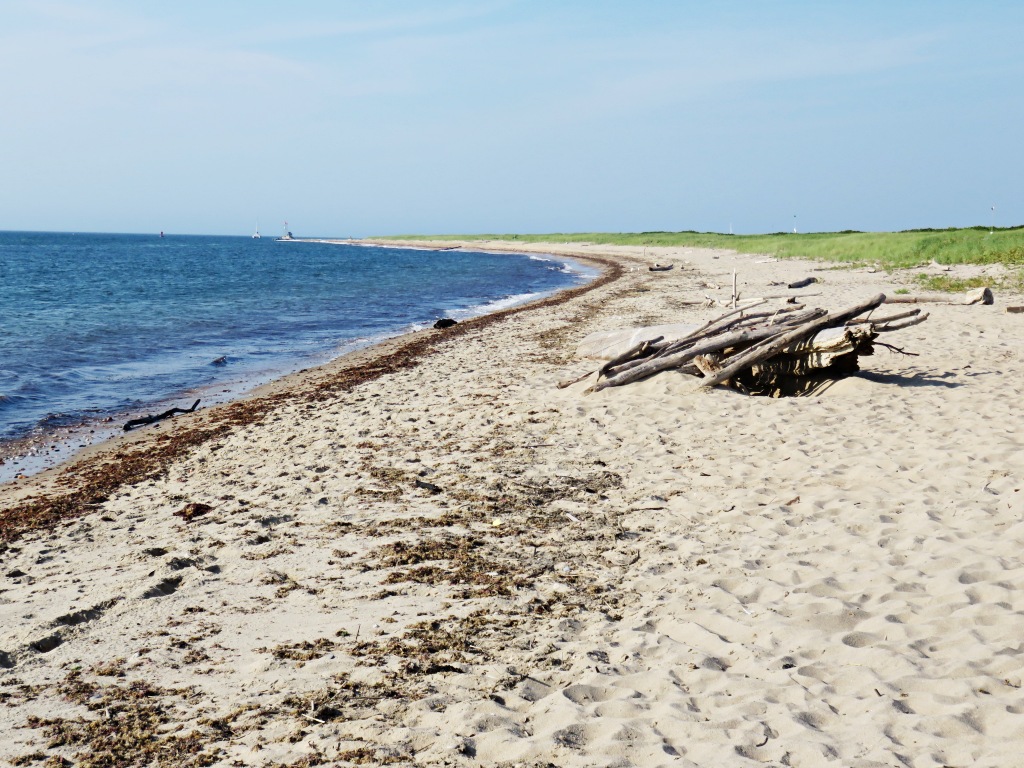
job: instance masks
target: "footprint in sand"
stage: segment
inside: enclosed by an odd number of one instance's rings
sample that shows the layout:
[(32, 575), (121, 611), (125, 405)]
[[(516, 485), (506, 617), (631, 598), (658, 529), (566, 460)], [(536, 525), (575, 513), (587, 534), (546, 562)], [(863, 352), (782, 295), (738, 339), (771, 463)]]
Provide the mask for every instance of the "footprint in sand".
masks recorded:
[(164, 579), (152, 587), (145, 591), (142, 595), (143, 599), (155, 598), (168, 596), (176, 592), (183, 580), (183, 577), (177, 576)]
[(114, 598), (114, 599), (102, 602), (89, 608), (74, 612), (70, 612), (59, 617), (54, 622), (54, 626), (64, 626), (71, 627), (95, 620), (103, 616), (107, 610), (118, 602), (122, 598)]
[(539, 681), (529, 678), (525, 678), (515, 687), (514, 692), (521, 698), (529, 702), (536, 702), (549, 695), (552, 691), (551, 687)]
[(587, 746), (591, 739), (593, 731), (595, 730), (593, 726), (585, 726), (581, 724), (573, 724), (553, 733), (552, 738), (555, 744), (570, 749), (577, 750), (581, 750)]
[(60, 646), (63, 642), (63, 638), (56, 633), (39, 640), (31, 642), (29, 646), (33, 649), (42, 654), (48, 653)]
[(865, 632), (852, 632), (842, 637), (842, 643), (850, 647), (857, 648), (865, 647), (873, 644), (878, 641), (878, 636)]
[(582, 684), (576, 684), (566, 688), (561, 692), (565, 697), (574, 703), (582, 706), (595, 703), (600, 703), (606, 701), (614, 695), (614, 691), (608, 688), (597, 686)]

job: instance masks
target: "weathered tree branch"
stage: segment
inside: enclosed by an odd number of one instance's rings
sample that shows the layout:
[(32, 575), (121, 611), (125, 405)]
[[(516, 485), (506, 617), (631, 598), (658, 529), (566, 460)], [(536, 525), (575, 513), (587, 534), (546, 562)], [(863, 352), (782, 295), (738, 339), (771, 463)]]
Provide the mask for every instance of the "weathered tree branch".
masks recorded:
[(151, 424), (180, 413), (190, 413), (195, 411), (201, 401), (197, 399), (190, 408), (186, 409), (178, 408), (172, 408), (159, 414), (143, 417), (127, 421), (122, 429), (125, 431), (129, 431), (134, 428), (145, 425)]

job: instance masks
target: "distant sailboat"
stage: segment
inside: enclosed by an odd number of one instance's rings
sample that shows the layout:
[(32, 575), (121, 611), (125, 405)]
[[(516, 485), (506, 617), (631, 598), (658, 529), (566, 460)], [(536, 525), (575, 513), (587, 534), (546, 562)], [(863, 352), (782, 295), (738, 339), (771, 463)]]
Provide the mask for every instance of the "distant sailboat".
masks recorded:
[(254, 234), (252, 235), (252, 239), (261, 239), (261, 235), (259, 231), (258, 220), (257, 218), (256, 224), (256, 228)]

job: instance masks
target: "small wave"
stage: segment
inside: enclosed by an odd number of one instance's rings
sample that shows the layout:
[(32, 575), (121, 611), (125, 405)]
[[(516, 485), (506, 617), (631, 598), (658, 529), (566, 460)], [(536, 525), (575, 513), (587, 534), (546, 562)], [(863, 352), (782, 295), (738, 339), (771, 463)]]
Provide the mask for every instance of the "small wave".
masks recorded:
[[(7, 393), (20, 391), (25, 389), (28, 382), (27, 378), (24, 376), (12, 371), (0, 369), (0, 388)], [(0, 392), (0, 399), (10, 396)]]
[(49, 431), (56, 428), (80, 424), (83, 421), (81, 415), (57, 412), (50, 412), (38, 420), (35, 426), (35, 431)]
[(461, 309), (449, 310), (447, 314), (452, 317), (463, 319), (496, 312), (526, 303), (540, 297), (545, 294), (534, 292), (513, 295), (481, 304)]
[(573, 274), (588, 277), (594, 277), (600, 274), (599, 270), (571, 261), (564, 261), (561, 265), (560, 272), (567, 274)]
[(545, 262), (559, 262), (547, 268), (552, 271), (564, 274), (569, 274), (588, 279), (596, 278), (600, 273), (600, 270), (585, 264), (569, 260), (562, 260), (558, 259), (553, 256), (546, 256), (528, 255), (528, 259), (536, 261)]

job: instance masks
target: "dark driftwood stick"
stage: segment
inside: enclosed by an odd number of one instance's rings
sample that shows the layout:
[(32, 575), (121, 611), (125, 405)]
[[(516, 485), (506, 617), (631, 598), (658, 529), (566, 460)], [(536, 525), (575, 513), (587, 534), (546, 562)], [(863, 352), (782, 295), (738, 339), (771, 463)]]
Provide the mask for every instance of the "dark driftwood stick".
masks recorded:
[(130, 420), (123, 427), (124, 431), (128, 431), (136, 427), (151, 424), (166, 418), (171, 417), (179, 413), (190, 413), (195, 411), (201, 401), (198, 398), (189, 409), (176, 408), (172, 408), (162, 413), (136, 419)]
[(920, 356), (919, 353), (915, 353), (909, 352), (901, 348), (881, 342), (876, 340), (874, 344), (890, 350), (890, 351), (901, 354), (907, 356)]
[(792, 289), (798, 289), (812, 284), (817, 282), (817, 278), (813, 277), (809, 277), (804, 279), (796, 281), (787, 285), (787, 288)]
[(731, 358), (729, 364), (717, 373), (702, 380), (699, 386), (708, 387), (722, 383), (737, 373), (773, 355), (780, 350), (811, 336), (824, 328), (841, 325), (847, 321), (881, 305), (886, 299), (885, 294), (879, 294), (871, 299), (862, 303), (799, 326), (753, 347)]

